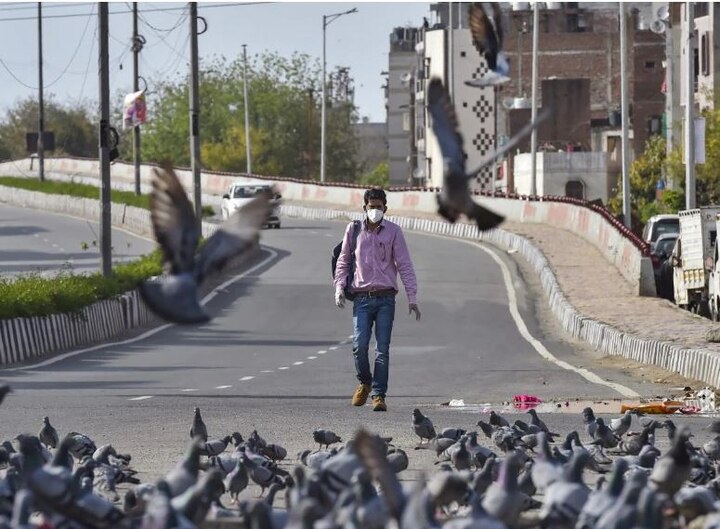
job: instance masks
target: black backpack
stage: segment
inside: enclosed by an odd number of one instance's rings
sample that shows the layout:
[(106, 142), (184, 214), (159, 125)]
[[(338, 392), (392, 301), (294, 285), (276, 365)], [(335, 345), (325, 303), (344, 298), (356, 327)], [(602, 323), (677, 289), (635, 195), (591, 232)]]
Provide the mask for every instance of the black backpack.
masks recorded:
[[(355, 252), (358, 236), (360, 231), (361, 223), (358, 219), (353, 222), (353, 231), (351, 251), (351, 262), (349, 271), (345, 281), (344, 289), (345, 299), (352, 301), (355, 296), (350, 290), (355, 269)], [(342, 249), (342, 241), (333, 248), (331, 256), (331, 267), (333, 280), (335, 277), (337, 262)]]

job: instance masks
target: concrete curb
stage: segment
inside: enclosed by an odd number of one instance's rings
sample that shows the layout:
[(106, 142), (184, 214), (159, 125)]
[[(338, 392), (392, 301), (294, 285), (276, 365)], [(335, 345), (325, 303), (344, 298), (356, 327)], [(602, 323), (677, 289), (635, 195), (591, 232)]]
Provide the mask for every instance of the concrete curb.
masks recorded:
[[(579, 313), (565, 297), (545, 255), (527, 239), (519, 235), (498, 229), (480, 233), (474, 225), (464, 223), (450, 224), (446, 222), (427, 219), (388, 216), (389, 220), (408, 230), (444, 235), (450, 237), (491, 242), (507, 250), (516, 250), (532, 267), (539, 277), (550, 308), (565, 331), (573, 337), (585, 341), (595, 349), (610, 355), (620, 356), (640, 363), (654, 365), (689, 378), (699, 380), (714, 387), (720, 386), (720, 354), (704, 349), (686, 348), (677, 344), (626, 333)], [(285, 216), (319, 220), (329, 220), (347, 218), (354, 220), (363, 218), (360, 213), (335, 210), (317, 209), (283, 205), (280, 210)]]
[[(144, 303), (136, 289), (114, 298), (93, 303), (77, 313), (0, 320), (0, 365), (6, 366), (31, 360), (52, 353), (103, 342), (115, 338), (132, 329), (161, 322)], [(15, 205), (96, 220), (100, 218), (100, 204), (97, 200), (35, 192), (9, 187), (0, 186), (0, 201)], [(142, 236), (152, 236), (152, 229), (149, 210), (118, 204), (112, 204), (112, 225)], [(208, 237), (217, 229), (217, 224), (203, 222), (203, 236)]]

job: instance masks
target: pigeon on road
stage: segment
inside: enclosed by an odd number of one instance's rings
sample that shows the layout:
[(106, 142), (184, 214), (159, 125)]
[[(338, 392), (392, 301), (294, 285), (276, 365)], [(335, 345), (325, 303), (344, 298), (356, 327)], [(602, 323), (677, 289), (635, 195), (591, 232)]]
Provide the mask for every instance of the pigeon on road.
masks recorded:
[(194, 440), (197, 436), (204, 442), (208, 442), (208, 437), (207, 428), (201, 416), (200, 410), (197, 406), (194, 410), (194, 416), (192, 425), (190, 431), (190, 437)]
[(169, 273), (159, 278), (147, 280), (140, 284), (140, 292), (145, 302), (154, 312), (168, 321), (176, 323), (193, 324), (207, 322), (210, 318), (199, 303), (199, 287), (209, 275), (220, 270), (227, 262), (247, 251), (256, 240), (260, 229), (266, 221), (273, 207), (270, 201), (273, 192), (263, 192), (244, 205), (217, 229), (207, 240), (196, 257), (196, 251), (200, 240), (201, 230), (190, 202), (172, 167), (166, 164), (162, 169), (155, 169), (150, 200), (151, 204), (151, 219), (155, 236), (162, 250), (165, 262), (169, 264)]
[(415, 433), (420, 439), (421, 444), (424, 439), (430, 440), (436, 437), (436, 432), (432, 422), (428, 417), (424, 416), (419, 409), (415, 408), (413, 411), (413, 420), (412, 418), (413, 429)]
[(59, 442), (59, 438), (57, 430), (50, 424), (49, 418), (46, 415), (43, 419), (43, 426), (38, 435), (39, 440), (48, 447), (53, 449), (57, 448)]

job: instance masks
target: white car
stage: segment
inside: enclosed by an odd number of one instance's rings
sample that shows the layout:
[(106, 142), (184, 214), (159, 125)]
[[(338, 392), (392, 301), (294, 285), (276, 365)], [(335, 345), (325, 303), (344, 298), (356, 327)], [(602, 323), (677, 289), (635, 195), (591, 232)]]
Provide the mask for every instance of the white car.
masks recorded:
[[(263, 181), (249, 182), (246, 181), (233, 183), (228, 190), (222, 197), (221, 210), (221, 218), (224, 220), (228, 218), (237, 210), (259, 193), (265, 190), (272, 188), (272, 184)], [(279, 229), (281, 227), (279, 207), (281, 196), (276, 193), (272, 199), (276, 204), (266, 224), (267, 227)]]

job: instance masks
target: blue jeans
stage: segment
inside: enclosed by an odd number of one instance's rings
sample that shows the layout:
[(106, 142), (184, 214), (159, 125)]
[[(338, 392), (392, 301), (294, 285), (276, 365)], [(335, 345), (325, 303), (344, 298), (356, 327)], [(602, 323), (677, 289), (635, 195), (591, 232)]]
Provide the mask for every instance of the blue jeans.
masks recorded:
[[(353, 304), (353, 322), (354, 326), (353, 353), (357, 379), (362, 383), (372, 386), (371, 396), (385, 396), (387, 391), (389, 372), (389, 350), (395, 311), (395, 296), (383, 296), (374, 298), (368, 297), (356, 297)], [(376, 351), (373, 375), (371, 374), (368, 355), (369, 351), (369, 346), (373, 325), (375, 325)]]

